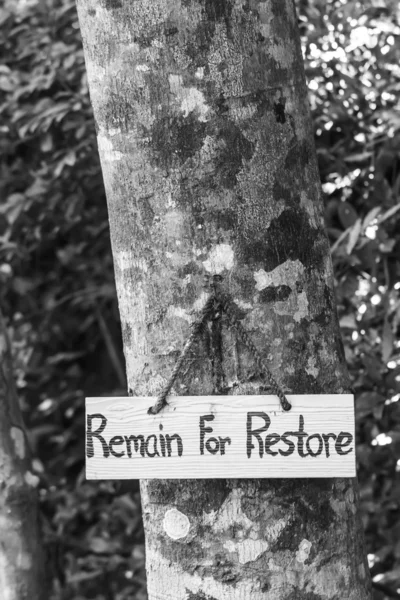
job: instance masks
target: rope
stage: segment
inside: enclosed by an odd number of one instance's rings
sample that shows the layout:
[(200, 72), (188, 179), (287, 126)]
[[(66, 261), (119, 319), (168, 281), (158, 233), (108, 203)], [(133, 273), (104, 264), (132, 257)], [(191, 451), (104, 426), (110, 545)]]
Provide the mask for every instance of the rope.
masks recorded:
[(158, 414), (167, 404), (167, 398), (184, 364), (193, 345), (204, 329), (206, 322), (221, 309), (226, 314), (229, 325), (235, 328), (237, 335), (254, 359), (260, 375), (267, 381), (272, 391), (279, 399), (283, 410), (287, 411), (291, 410), (291, 405), (284, 393), (275, 380), (267, 366), (266, 366), (260, 353), (255, 346), (246, 330), (236, 316), (233, 309), (233, 303), (227, 296), (220, 291), (219, 284), (222, 279), (220, 276), (214, 276), (212, 283), (207, 282), (211, 287), (211, 292), (198, 318), (192, 326), (192, 331), (177, 361), (170, 377), (162, 389), (155, 404), (148, 409), (148, 414)]
[(198, 319), (192, 325), (192, 332), (187, 340), (180, 356), (177, 361), (170, 377), (162, 389), (154, 406), (150, 407), (147, 414), (156, 414), (162, 410), (167, 403), (167, 398), (194, 343), (202, 331), (206, 322), (213, 311), (215, 300), (214, 295), (210, 295), (201, 311)]
[(284, 393), (279, 386), (268, 368), (265, 364), (261, 355), (255, 346), (247, 332), (240, 321), (236, 317), (232, 309), (231, 304), (227, 298), (219, 294), (217, 295), (218, 299), (228, 319), (230, 325), (236, 329), (239, 338), (246, 348), (247, 348), (254, 359), (260, 375), (266, 379), (273, 393), (278, 396), (283, 410), (286, 411), (291, 411), (291, 405)]

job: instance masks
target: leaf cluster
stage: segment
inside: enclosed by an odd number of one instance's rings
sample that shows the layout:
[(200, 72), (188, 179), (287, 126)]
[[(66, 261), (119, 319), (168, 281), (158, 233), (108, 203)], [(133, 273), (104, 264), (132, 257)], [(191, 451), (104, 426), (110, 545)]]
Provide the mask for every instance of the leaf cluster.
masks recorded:
[(400, 16), (396, 2), (365, 1), (329, 2), (314, 0), (300, 6), (300, 22), (321, 179), (325, 198), (325, 220), (331, 243), (339, 314), (346, 357), (356, 394), (356, 410), (358, 445), (358, 472), (361, 488), (362, 517), (367, 538), (370, 567), (378, 588), (377, 598), (391, 597), (400, 585), (400, 309), (400, 106), (398, 101), (400, 88)]
[[(41, 480), (40, 489), (47, 541), (54, 572), (64, 587), (63, 599), (75, 597), (78, 592), (90, 598), (100, 588), (108, 589), (104, 582), (112, 572), (116, 578), (108, 593), (110, 598), (119, 588), (129, 595), (143, 589), (143, 542), (139, 517), (139, 499), (120, 498), (84, 482), (84, 394), (125, 393), (126, 388), (105, 195), (97, 149), (94, 122), (88, 91), (84, 61), (75, 4), (72, 0), (51, 0), (37, 3), (7, 3), (0, 10), (0, 107), (0, 300), (7, 319), (13, 346), (17, 383), (35, 457), (34, 467)], [(137, 555), (137, 566), (132, 567), (132, 551)]]

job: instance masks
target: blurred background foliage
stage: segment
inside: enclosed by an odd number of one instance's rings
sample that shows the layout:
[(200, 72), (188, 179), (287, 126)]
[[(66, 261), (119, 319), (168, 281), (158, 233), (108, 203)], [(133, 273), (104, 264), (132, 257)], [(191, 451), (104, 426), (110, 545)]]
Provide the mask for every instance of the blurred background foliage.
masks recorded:
[[(72, 0), (6, 0), (0, 9), (0, 207), (0, 303), (5, 314), (13, 344), (17, 384), (35, 455), (35, 470), (40, 479), (40, 495), (48, 553), (54, 572), (56, 600), (117, 600), (145, 598), (143, 534), (137, 483), (86, 482), (84, 475), (84, 395), (125, 395), (126, 386), (105, 199), (75, 5)], [(362, 515), (377, 600), (400, 596), (400, 306), (400, 10), (397, 0), (297, 0), (319, 163), (325, 199), (325, 217), (332, 248), (339, 313), (347, 359), (355, 390)]]

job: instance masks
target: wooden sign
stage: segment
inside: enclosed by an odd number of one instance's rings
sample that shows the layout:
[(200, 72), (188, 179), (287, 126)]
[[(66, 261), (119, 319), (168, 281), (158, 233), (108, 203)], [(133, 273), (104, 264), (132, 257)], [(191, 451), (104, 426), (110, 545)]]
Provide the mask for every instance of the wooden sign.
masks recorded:
[(276, 396), (241, 396), (182, 396), (169, 398), (168, 405), (157, 415), (148, 414), (148, 408), (155, 403), (156, 398), (138, 397), (87, 398), (86, 403), (86, 475), (88, 479), (131, 479), (150, 478), (167, 479), (232, 478), (268, 478), (355, 477), (354, 399), (352, 395), (288, 395), (292, 407), (289, 412), (283, 411)]

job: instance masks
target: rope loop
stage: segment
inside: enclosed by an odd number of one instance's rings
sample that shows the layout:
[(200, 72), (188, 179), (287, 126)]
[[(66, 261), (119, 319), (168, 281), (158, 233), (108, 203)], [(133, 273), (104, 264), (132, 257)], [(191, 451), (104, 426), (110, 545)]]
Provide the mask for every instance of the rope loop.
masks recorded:
[(248, 333), (240, 321), (236, 316), (233, 301), (220, 289), (223, 278), (219, 275), (210, 276), (206, 274), (205, 278), (204, 287), (209, 291), (209, 295), (198, 317), (191, 327), (192, 331), (184, 346), (182, 351), (169, 378), (159, 394), (155, 404), (148, 409), (148, 414), (158, 414), (167, 404), (167, 398), (194, 344), (201, 335), (208, 321), (214, 318), (220, 312), (224, 313), (230, 326), (235, 329), (237, 335), (240, 340), (248, 350), (254, 359), (260, 375), (266, 380), (272, 391), (279, 398), (283, 411), (290, 411), (292, 407), (285, 394), (278, 384), (275, 380), (272, 374), (264, 362), (261, 354), (255, 346)]

